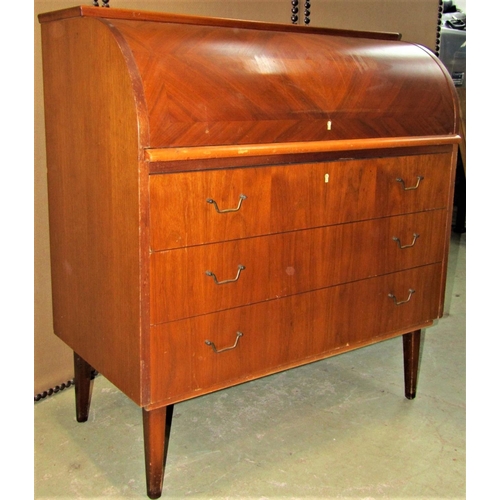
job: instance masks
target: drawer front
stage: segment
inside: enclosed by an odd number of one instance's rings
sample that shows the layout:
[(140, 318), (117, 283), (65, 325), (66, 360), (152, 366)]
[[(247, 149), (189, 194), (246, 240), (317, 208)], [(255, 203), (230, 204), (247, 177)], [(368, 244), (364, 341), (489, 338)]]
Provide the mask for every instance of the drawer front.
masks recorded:
[(441, 261), (444, 249), (446, 210), (437, 210), (407, 215), (266, 236), (159, 252), (151, 255), (151, 323), (157, 324), (317, 289)]
[(249, 380), (305, 363), (315, 358), (332, 354), (341, 349), (352, 348), (377, 338), (381, 339), (437, 318), (439, 309), (442, 265), (436, 264), (302, 294), (151, 327), (151, 402), (174, 402)]
[(151, 243), (153, 250), (161, 250), (316, 227), (447, 207), (451, 167), (450, 154), (433, 154), (416, 156), (268, 167), (247, 168), (154, 175), (150, 176), (150, 191)]

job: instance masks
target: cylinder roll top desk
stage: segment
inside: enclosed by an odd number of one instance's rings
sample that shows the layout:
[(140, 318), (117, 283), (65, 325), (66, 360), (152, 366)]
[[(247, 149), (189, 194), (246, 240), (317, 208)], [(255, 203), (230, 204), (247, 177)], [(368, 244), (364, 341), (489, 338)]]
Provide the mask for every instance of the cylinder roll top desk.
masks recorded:
[(415, 397), (421, 330), (443, 315), (453, 189), (458, 143), (458, 106), (453, 83), (436, 56), (421, 46), (401, 42), (399, 34), (359, 32), (85, 6), (41, 14), (54, 331), (74, 352), (77, 421), (87, 421), (94, 369), (142, 408), (148, 497), (161, 496), (169, 431), (175, 403), (391, 338), (402, 335), (406, 398)]

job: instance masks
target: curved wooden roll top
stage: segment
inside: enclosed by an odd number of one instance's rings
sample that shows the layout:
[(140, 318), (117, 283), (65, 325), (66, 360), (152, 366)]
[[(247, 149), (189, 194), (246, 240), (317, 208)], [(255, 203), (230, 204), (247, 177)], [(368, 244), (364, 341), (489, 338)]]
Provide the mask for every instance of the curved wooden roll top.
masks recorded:
[[(274, 144), (397, 138), (448, 137), (458, 134), (455, 91), (450, 78), (435, 56), (420, 46), (401, 42), (379, 34), (346, 33), (341, 31), (237, 21), (195, 18), (164, 14), (145, 15), (134, 11), (80, 7), (66, 11), (61, 17), (82, 16), (82, 22), (106, 24), (110, 36), (115, 38), (127, 63), (139, 109), (146, 110), (139, 116), (140, 126), (149, 130), (144, 148), (178, 148), (206, 146)], [(52, 15), (40, 21), (48, 22), (56, 18)]]

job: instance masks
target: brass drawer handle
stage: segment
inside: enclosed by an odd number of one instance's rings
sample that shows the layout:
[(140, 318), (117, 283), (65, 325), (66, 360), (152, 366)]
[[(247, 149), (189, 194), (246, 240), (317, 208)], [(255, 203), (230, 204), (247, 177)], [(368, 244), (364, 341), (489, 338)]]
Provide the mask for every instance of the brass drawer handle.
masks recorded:
[(402, 249), (410, 248), (414, 246), (418, 237), (419, 237), (419, 234), (415, 233), (413, 235), (413, 240), (411, 244), (405, 245), (401, 245), (401, 242), (399, 238), (397, 237), (393, 237), (393, 240), (397, 242), (399, 248)]
[(236, 208), (220, 210), (218, 206), (216, 201), (210, 198), (206, 200), (208, 204), (213, 204), (215, 209), (218, 213), (221, 213), (236, 212), (240, 210), (242, 203), (242, 201), (246, 199), (247, 197), (243, 194), (242, 193), (239, 197), (239, 202)]
[(208, 270), (206, 271), (206, 275), (213, 278), (214, 282), (218, 285), (221, 285), (238, 281), (239, 277), (240, 277), (241, 271), (245, 269), (245, 265), (238, 265), (238, 268), (236, 276), (234, 279), (230, 279), (222, 281), (218, 281), (216, 275), (212, 272)]
[(398, 306), (409, 302), (412, 296), (415, 292), (415, 290), (413, 289), (409, 289), (409, 294), (407, 299), (406, 300), (400, 301), (398, 302), (394, 294), (390, 293), (387, 296), (393, 300), (395, 305)]
[(412, 190), (416, 190), (419, 186), (420, 182), (425, 178), (422, 176), (417, 176), (417, 182), (415, 186), (407, 187), (405, 186), (405, 182), (404, 180), (400, 178), (396, 178), (396, 181), (401, 183), (403, 188), (405, 191)]
[(217, 349), (214, 343), (209, 340), (205, 340), (205, 344), (212, 347), (213, 351), (217, 354), (230, 350), (235, 349), (238, 344), (239, 340), (243, 334), (243, 333), (238, 331), (236, 334), (236, 338), (235, 342), (233, 346), (228, 347), (218, 350)]

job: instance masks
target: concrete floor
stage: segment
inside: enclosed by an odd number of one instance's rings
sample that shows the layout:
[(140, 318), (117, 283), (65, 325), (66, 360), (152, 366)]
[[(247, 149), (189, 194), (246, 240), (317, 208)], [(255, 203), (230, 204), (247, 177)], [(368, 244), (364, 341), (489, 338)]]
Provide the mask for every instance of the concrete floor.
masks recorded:
[[(452, 234), (445, 317), (423, 333), (421, 361), (416, 400), (404, 399), (401, 338), (394, 339), (179, 404), (175, 408), (162, 498), (169, 499), (363, 499), (465, 499), (465, 235)], [(95, 379), (89, 422), (82, 424), (75, 422), (74, 389), (70, 388), (35, 404), (35, 499), (55, 499), (146, 498), (141, 410), (102, 376)]]

